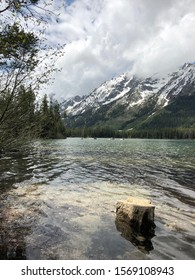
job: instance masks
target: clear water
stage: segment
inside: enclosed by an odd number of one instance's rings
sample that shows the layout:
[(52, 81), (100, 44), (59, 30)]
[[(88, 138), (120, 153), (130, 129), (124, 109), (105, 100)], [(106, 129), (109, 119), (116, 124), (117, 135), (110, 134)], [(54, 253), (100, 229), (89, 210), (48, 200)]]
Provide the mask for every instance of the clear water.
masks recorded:
[[(89, 139), (69, 138), (64, 140), (42, 141), (34, 143), (33, 147), (29, 150), (20, 154), (14, 153), (0, 157), (0, 259), (195, 259), (195, 141), (122, 139)], [(155, 235), (150, 241), (149, 249), (144, 250), (115, 225), (115, 210), (117, 201), (129, 196), (150, 198), (155, 206)]]

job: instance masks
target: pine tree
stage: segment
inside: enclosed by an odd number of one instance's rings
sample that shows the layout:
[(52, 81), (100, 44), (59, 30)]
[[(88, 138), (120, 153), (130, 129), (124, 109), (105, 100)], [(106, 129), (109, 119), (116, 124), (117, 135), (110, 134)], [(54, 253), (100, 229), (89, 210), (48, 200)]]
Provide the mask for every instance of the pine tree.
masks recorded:
[(43, 138), (49, 139), (53, 139), (64, 138), (65, 136), (65, 129), (63, 121), (60, 112), (60, 107), (58, 102), (51, 99), (49, 103), (48, 100), (47, 95), (44, 95), (44, 96), (41, 103), (39, 115), (40, 125), (40, 136)]

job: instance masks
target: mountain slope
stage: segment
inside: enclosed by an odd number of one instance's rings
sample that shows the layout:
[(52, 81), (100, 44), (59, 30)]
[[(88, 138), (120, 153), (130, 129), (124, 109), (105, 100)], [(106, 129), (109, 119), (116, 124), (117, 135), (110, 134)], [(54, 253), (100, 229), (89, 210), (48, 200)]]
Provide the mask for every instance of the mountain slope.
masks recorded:
[(194, 117), (195, 105), (194, 99), (195, 93), (195, 65), (191, 64), (186, 64), (177, 71), (170, 74), (163, 78), (151, 77), (144, 79), (134, 76), (129, 77), (129, 75), (125, 74), (104, 83), (98, 88), (91, 93), (81, 98), (77, 97), (67, 101), (62, 104), (63, 110), (67, 111), (67, 125), (71, 127), (79, 127), (86, 126), (90, 127), (99, 126), (108, 126), (115, 129), (130, 129), (134, 128), (138, 129), (150, 127), (163, 126), (189, 126), (195, 124), (195, 115)]
[(152, 116), (149, 117), (141, 123), (135, 128), (139, 129), (146, 129), (169, 128), (182, 127), (189, 128), (194, 127), (195, 129), (195, 92), (194, 95), (186, 96), (179, 96), (168, 105), (157, 112)]

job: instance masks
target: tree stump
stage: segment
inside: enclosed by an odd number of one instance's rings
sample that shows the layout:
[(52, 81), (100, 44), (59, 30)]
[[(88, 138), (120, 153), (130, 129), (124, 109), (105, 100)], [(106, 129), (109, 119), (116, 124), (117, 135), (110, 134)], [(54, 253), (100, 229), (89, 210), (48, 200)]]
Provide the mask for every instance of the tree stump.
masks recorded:
[(127, 200), (123, 201), (118, 201), (116, 205), (116, 223), (119, 222), (124, 222), (131, 226), (136, 232), (138, 232), (143, 235), (153, 235), (154, 237), (154, 230), (155, 226), (154, 221), (154, 212), (155, 206), (153, 205), (152, 204), (150, 200), (146, 199), (131, 197), (130, 196)]

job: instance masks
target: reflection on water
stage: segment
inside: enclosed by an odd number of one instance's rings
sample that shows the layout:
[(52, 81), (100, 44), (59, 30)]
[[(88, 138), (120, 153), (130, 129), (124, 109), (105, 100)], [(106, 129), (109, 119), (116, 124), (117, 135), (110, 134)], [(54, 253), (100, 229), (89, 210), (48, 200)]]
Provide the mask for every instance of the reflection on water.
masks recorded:
[[(195, 259), (195, 141), (142, 140), (128, 139), (121, 142), (119, 138), (112, 142), (107, 139), (67, 139), (63, 140), (36, 142), (30, 150), (25, 151), (21, 154), (13, 153), (0, 158), (0, 259), (6, 259)], [(115, 224), (115, 212), (116, 202), (127, 198), (129, 196), (136, 196), (151, 199), (155, 207), (155, 236), (143, 236), (122, 224)]]
[(115, 221), (116, 227), (119, 232), (121, 232), (121, 236), (125, 238), (125, 239), (129, 241), (134, 245), (142, 252), (146, 254), (149, 254), (150, 251), (154, 249), (153, 246), (151, 239), (155, 236), (154, 231), (154, 230), (151, 231), (147, 233), (144, 233), (136, 231), (134, 228), (127, 223), (123, 221), (116, 219)]

